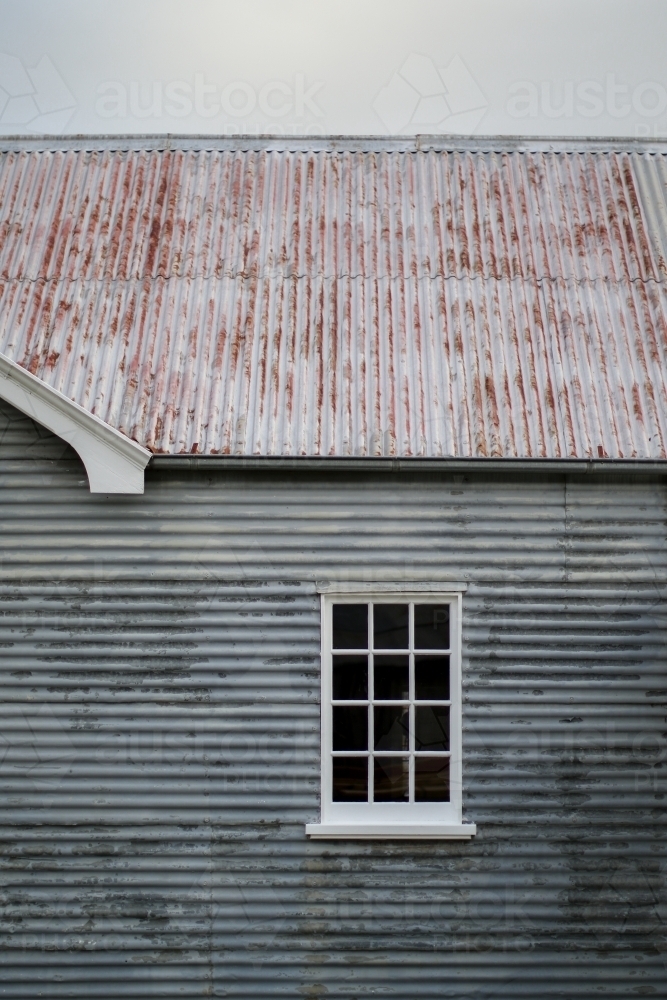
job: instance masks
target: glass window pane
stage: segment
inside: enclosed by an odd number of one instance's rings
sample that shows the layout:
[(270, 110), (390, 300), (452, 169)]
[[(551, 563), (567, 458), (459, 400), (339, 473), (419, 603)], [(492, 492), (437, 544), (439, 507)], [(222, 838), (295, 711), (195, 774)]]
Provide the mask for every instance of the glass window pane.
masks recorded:
[(450, 699), (450, 661), (448, 656), (423, 656), (415, 655), (415, 700), (438, 700), (445, 701)]
[(333, 750), (342, 751), (368, 750), (368, 710), (364, 707), (333, 707)]
[(408, 802), (409, 790), (409, 758), (381, 758), (375, 757), (374, 762), (374, 802)]
[(420, 604), (415, 606), (414, 612), (415, 616), (415, 641), (414, 648), (422, 650), (442, 650), (449, 649), (450, 637), (449, 612), (449, 605)]
[(448, 751), (450, 748), (449, 744), (450, 724), (450, 709), (446, 707), (415, 707), (415, 750)]
[(333, 700), (365, 700), (368, 696), (368, 663), (366, 657), (333, 655)]
[(400, 706), (382, 707), (375, 706), (374, 711), (374, 749), (386, 751), (395, 750), (405, 750), (409, 749), (408, 723), (409, 717), (408, 709)]
[(368, 802), (368, 758), (363, 758), (333, 758), (333, 802)]
[(368, 606), (364, 604), (334, 604), (333, 609), (333, 649), (368, 649)]
[(373, 608), (374, 622), (374, 648), (379, 649), (409, 649), (409, 632), (408, 628), (409, 616), (409, 604), (375, 604)]
[(388, 656), (376, 655), (374, 659), (374, 699), (379, 700), (409, 700), (409, 656)]
[(431, 758), (415, 757), (415, 802), (450, 802), (449, 785), (449, 758)]

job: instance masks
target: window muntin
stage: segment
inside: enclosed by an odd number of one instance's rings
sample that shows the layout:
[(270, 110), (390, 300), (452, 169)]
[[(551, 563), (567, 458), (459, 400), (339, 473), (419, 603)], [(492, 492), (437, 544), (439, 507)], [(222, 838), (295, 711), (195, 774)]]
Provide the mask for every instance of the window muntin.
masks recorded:
[[(331, 644), (332, 674), (332, 802), (449, 802), (450, 716), (450, 663), (451, 647), (449, 602), (418, 601), (370, 601), (364, 604), (333, 603)], [(365, 762), (367, 770), (365, 781), (362, 775)]]
[(437, 826), (462, 824), (461, 790), (460, 593), (398, 592), (323, 594), (322, 672), (322, 823), (372, 825), (416, 824)]

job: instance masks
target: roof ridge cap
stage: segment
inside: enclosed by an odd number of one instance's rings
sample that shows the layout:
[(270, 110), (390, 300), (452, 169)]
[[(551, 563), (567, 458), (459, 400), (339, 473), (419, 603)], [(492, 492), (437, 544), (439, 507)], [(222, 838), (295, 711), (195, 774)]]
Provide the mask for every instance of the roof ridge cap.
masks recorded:
[(667, 139), (640, 137), (577, 137), (424, 135), (410, 136), (365, 136), (343, 135), (315, 136), (273, 136), (251, 135), (237, 136), (169, 134), (89, 134), (91, 135), (39, 136), (16, 135), (0, 137), (0, 152), (33, 151), (164, 151), (173, 150), (196, 151), (355, 152), (398, 152), (411, 153), (431, 151), (442, 152), (602, 152), (667, 153)]

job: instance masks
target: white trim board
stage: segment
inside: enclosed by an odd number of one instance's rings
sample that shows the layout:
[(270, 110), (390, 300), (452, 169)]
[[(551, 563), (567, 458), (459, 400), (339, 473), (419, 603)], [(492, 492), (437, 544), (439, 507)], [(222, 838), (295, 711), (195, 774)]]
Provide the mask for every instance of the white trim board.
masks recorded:
[(151, 457), (150, 452), (12, 361), (0, 353), (0, 397), (68, 443), (79, 455), (86, 469), (91, 493), (118, 494), (142, 494), (144, 490), (144, 470)]
[(430, 583), (410, 582), (397, 583), (393, 582), (381, 582), (377, 583), (361, 582), (348, 582), (329, 581), (316, 583), (316, 592), (320, 594), (348, 596), (364, 596), (375, 594), (382, 595), (393, 594), (402, 595), (408, 593), (412, 593), (416, 595), (434, 595), (439, 597), (456, 593), (465, 593), (468, 588), (468, 583), (444, 581), (428, 582)]
[(342, 824), (324, 823), (322, 824), (305, 824), (306, 836), (315, 839), (451, 839), (469, 840), (477, 834), (476, 824), (411, 824), (407, 823), (379, 824), (366, 823), (360, 824)]

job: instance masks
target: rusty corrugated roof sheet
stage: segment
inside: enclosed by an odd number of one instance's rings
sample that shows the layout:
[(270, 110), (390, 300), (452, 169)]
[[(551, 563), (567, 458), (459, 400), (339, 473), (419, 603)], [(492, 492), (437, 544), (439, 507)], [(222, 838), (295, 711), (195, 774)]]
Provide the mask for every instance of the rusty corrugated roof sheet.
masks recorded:
[(390, 148), (383, 150), (336, 147), (313, 149), (9, 149), (0, 155), (0, 352), (157, 454), (667, 459), (667, 309), (664, 240), (666, 157), (660, 153), (578, 148), (572, 151)]

